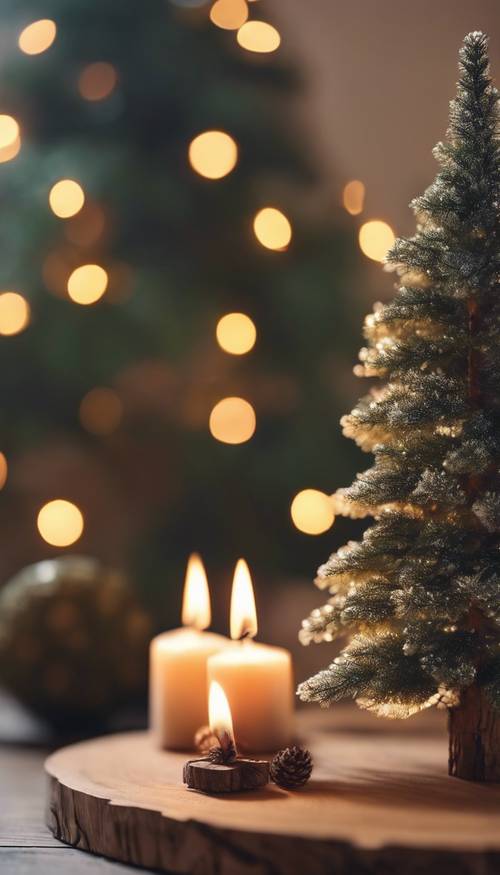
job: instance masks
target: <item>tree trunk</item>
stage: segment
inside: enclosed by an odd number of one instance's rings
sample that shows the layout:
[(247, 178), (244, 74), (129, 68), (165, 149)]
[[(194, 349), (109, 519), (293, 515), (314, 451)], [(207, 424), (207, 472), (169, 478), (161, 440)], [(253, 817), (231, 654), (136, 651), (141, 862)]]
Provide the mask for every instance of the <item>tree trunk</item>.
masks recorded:
[(472, 685), (462, 692), (459, 705), (449, 712), (449, 775), (468, 780), (487, 782), (500, 782), (500, 713), (493, 709), (478, 686)]

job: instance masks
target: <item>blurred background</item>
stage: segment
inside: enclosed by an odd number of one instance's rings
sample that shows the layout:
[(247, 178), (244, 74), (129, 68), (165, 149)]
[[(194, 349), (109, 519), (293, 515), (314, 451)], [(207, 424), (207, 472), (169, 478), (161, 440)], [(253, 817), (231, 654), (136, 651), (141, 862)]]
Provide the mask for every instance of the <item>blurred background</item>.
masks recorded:
[(93, 678), (88, 698), (75, 697), (91, 716), (116, 705), (108, 690), (117, 689), (116, 704), (142, 692), (147, 641), (154, 631), (178, 625), (185, 563), (192, 550), (202, 553), (214, 601), (214, 627), (226, 632), (231, 577), (236, 559), (243, 555), (253, 572), (262, 639), (294, 649), (298, 679), (329, 661), (322, 649), (303, 651), (295, 644), (300, 621), (319, 600), (310, 582), (319, 563), (361, 528), (351, 521), (335, 520), (328, 495), (367, 465), (352, 443), (343, 439), (337, 422), (363, 391), (351, 373), (360, 342), (362, 317), (374, 300), (392, 295), (393, 280), (380, 265), (396, 233), (410, 233), (413, 221), (407, 205), (434, 177), (431, 148), (444, 134), (461, 39), (471, 29), (490, 32), (492, 68), (500, 70), (498, 0), (423, 0), (418, 4), (280, 0), (120, 0), (3, 0), (0, 13), (0, 487), (0, 682), (42, 715), (63, 723), (75, 708), (74, 679)]

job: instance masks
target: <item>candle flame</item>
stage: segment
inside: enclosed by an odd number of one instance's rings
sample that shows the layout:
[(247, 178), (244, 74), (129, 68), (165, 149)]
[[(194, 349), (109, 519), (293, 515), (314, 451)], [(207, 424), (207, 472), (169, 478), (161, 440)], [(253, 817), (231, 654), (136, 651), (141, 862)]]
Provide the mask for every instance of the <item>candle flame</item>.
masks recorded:
[(220, 739), (225, 736), (234, 741), (234, 732), (231, 712), (228, 700), (223, 688), (217, 681), (211, 681), (209, 691), (209, 724), (212, 731)]
[(232, 640), (240, 640), (244, 638), (253, 638), (256, 634), (258, 628), (254, 593), (249, 568), (244, 559), (239, 559), (236, 565), (233, 580), (230, 613), (230, 632)]
[(199, 554), (193, 553), (189, 558), (187, 568), (183, 595), (182, 616), (182, 622), (184, 626), (190, 626), (200, 630), (206, 629), (210, 625), (211, 617), (210, 597), (205, 569)]

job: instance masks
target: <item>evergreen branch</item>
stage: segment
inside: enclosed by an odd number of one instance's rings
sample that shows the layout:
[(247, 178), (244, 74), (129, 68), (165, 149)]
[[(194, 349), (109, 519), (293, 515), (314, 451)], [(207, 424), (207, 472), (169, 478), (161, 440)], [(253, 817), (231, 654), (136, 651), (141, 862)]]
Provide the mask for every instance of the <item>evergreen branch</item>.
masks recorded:
[(387, 259), (399, 273), (401, 286), (391, 304), (377, 304), (365, 322), (366, 348), (361, 349), (357, 375), (387, 377), (387, 383), (362, 398), (351, 413), (341, 419), (344, 434), (375, 455), (375, 463), (347, 489), (339, 490), (334, 498), (337, 512), (355, 517), (373, 514), (377, 520), (365, 533), (362, 541), (345, 545), (319, 569), (317, 585), (330, 590), (337, 606), (334, 635), (340, 634), (343, 625), (355, 634), (338, 659), (328, 668), (300, 686), (300, 697), (326, 704), (344, 696), (356, 697), (359, 704), (386, 716), (406, 716), (432, 704), (458, 705), (463, 688), (479, 683), (495, 705), (500, 708), (500, 364), (498, 349), (500, 318), (500, 159), (498, 94), (489, 77), (485, 35), (473, 32), (466, 38), (460, 56), (460, 82), (451, 108), (447, 143), (439, 143), (434, 153), (441, 166), (435, 181), (412, 205), (418, 219), (417, 232), (410, 238), (397, 240)]

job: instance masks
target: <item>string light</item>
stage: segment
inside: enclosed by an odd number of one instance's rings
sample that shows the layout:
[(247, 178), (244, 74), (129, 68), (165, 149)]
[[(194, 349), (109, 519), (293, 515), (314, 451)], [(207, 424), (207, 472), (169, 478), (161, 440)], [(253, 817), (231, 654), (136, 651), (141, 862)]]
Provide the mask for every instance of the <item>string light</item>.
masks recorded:
[(55, 499), (45, 504), (40, 510), (37, 517), (37, 525), (40, 535), (48, 544), (58, 547), (66, 547), (76, 542), (82, 534), (84, 527), (84, 520), (80, 509), (73, 503), (63, 499)]
[(280, 34), (273, 26), (266, 22), (262, 21), (253, 20), (251, 21), (246, 21), (239, 29), (237, 33), (237, 41), (241, 47), (249, 51), (260, 53), (269, 53), (274, 51), (279, 47), (281, 40)]
[(80, 266), (73, 271), (68, 279), (67, 288), (69, 297), (76, 303), (83, 305), (89, 305), (94, 303), (102, 297), (106, 290), (108, 283), (108, 276), (106, 271), (100, 266), (96, 264), (86, 264)]
[(200, 134), (191, 141), (188, 153), (189, 161), (193, 169), (202, 176), (211, 179), (219, 179), (230, 173), (236, 165), (238, 157), (238, 150), (236, 142), (229, 134), (219, 130), (210, 130)]
[(85, 200), (85, 195), (83, 190), (79, 183), (71, 179), (63, 179), (55, 183), (51, 189), (49, 195), (49, 204), (54, 214), (60, 218), (68, 218), (77, 214), (83, 207)]
[(365, 187), (361, 181), (357, 180), (352, 180), (346, 184), (343, 190), (343, 206), (350, 215), (357, 215), (361, 213), (364, 205)]
[(0, 452), (0, 489), (3, 488), (6, 482), (8, 474), (8, 465), (7, 460), (4, 453)]
[(254, 409), (248, 401), (238, 397), (227, 397), (218, 402), (211, 411), (209, 422), (209, 426), (212, 436), (223, 443), (238, 444), (248, 441), (255, 432), (256, 420)]
[(230, 30), (236, 30), (242, 26), (247, 20), (248, 16), (248, 8), (246, 0), (216, 0), (210, 11), (210, 18), (213, 24), (223, 29)]
[(110, 63), (104, 62), (96, 62), (86, 66), (82, 71), (78, 80), (78, 86), (81, 96), (85, 99), (91, 101), (99, 101), (108, 97), (115, 88), (118, 78), (116, 70)]
[(29, 55), (36, 55), (44, 52), (52, 45), (55, 39), (57, 30), (55, 22), (50, 19), (40, 19), (32, 23), (23, 29), (18, 38), (18, 44), (21, 51)]
[(7, 291), (0, 294), (0, 334), (6, 336), (16, 335), (25, 329), (29, 323), (30, 317), (30, 306), (24, 297), (16, 292)]
[(0, 163), (4, 163), (9, 161), (13, 159), (18, 155), (21, 148), (21, 139), (19, 134), (14, 141), (8, 146), (0, 147)]
[(11, 116), (4, 114), (0, 114), (0, 148), (2, 149), (13, 145), (20, 135), (19, 123)]
[(220, 346), (224, 351), (234, 355), (241, 355), (250, 351), (256, 343), (256, 329), (252, 319), (245, 314), (236, 312), (227, 314), (220, 319), (216, 328), (216, 337)]
[(298, 493), (294, 498), (291, 504), (291, 516), (294, 524), (298, 530), (304, 533), (312, 535), (318, 535), (323, 533), (331, 527), (334, 521), (334, 514), (331, 500), (327, 494), (315, 489), (305, 489)]
[(259, 242), (265, 247), (272, 250), (282, 251), (286, 249), (291, 241), (292, 233), (291, 224), (285, 215), (279, 210), (273, 207), (267, 207), (260, 210), (256, 215), (254, 219), (253, 226), (255, 234)]
[(393, 230), (386, 222), (379, 220), (370, 220), (362, 225), (359, 231), (359, 244), (362, 252), (369, 258), (376, 261), (383, 262), (388, 251), (394, 243), (395, 237)]
[(111, 434), (120, 424), (123, 414), (123, 405), (117, 393), (111, 389), (104, 387), (96, 387), (88, 392), (82, 399), (79, 410), (80, 421), (87, 431), (98, 436), (105, 436)]

